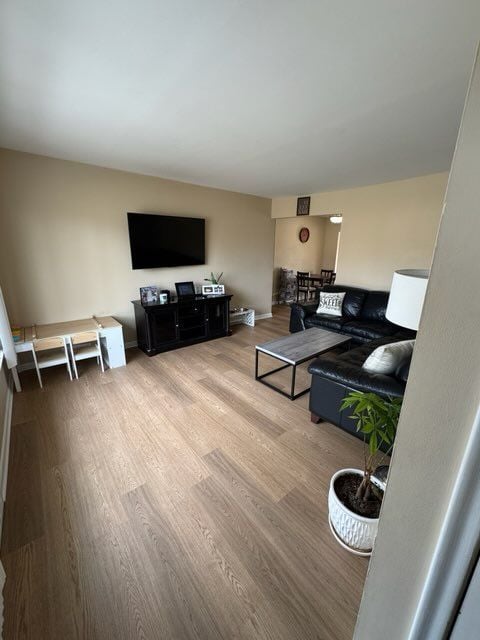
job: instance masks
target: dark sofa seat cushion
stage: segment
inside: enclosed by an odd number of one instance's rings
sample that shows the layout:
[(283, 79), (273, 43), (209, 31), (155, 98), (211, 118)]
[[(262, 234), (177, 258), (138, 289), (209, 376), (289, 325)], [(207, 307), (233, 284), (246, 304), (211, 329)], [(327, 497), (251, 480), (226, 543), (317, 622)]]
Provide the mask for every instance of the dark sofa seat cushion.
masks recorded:
[(379, 346), (390, 343), (392, 338), (382, 338), (345, 352), (340, 355), (329, 352), (314, 360), (310, 365), (308, 370), (311, 374), (361, 391), (371, 391), (386, 396), (403, 397), (405, 389), (405, 382), (393, 376), (372, 373), (362, 369), (362, 365), (371, 353)]
[(329, 293), (338, 293), (345, 292), (345, 296), (342, 307), (342, 315), (346, 317), (353, 318), (359, 317), (361, 311), (367, 294), (366, 290), (358, 288), (338, 285), (325, 285), (322, 290), (323, 291)]
[(369, 320), (353, 320), (344, 324), (342, 328), (343, 333), (367, 340), (374, 340), (388, 336), (393, 336), (399, 328), (387, 321), (382, 322)]
[(305, 328), (317, 327), (326, 329), (334, 331), (342, 331), (343, 325), (351, 319), (340, 316), (335, 316), (320, 314), (315, 314), (310, 316), (305, 319)]

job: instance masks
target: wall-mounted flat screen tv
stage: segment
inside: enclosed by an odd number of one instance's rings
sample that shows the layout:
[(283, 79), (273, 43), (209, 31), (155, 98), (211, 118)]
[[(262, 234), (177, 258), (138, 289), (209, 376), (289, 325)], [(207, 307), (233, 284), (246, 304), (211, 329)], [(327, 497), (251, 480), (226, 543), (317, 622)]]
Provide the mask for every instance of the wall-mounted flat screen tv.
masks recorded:
[(140, 269), (197, 265), (205, 264), (205, 220), (200, 218), (181, 217), (151, 214), (129, 213), (127, 214), (132, 264), (132, 269)]

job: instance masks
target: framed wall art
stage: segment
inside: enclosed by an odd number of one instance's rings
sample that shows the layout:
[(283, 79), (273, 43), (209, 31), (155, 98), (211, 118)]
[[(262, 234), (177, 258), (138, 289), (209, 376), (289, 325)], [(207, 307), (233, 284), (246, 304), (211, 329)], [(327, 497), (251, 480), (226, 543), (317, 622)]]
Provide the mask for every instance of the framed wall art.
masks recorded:
[(296, 214), (297, 216), (304, 215), (309, 215), (310, 209), (310, 205), (311, 197), (309, 196), (306, 196), (302, 197), (298, 197), (297, 200), (297, 209)]

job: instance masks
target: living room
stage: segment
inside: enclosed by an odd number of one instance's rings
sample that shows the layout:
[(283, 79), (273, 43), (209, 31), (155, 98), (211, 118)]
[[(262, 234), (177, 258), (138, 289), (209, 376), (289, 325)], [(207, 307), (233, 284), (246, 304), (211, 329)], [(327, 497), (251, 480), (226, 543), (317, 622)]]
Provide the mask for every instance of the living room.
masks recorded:
[[(6, 90), (0, 101), (0, 299), (0, 417), (2, 424), (0, 471), (3, 503), (0, 577), (3, 581), (3, 638), (386, 638), (460, 637), (468, 616), (468, 590), (477, 556), (472, 509), (466, 509), (476, 490), (472, 474), (479, 375), (477, 266), (480, 72), (474, 67), (479, 7), (467, 0), (458, 5), (332, 7), (322, 4), (233, 5), (173, 3), (108, 6), (103, 3), (5, 3), (1, 30), (6, 53), (0, 77)], [(317, 393), (318, 367), (336, 363), (374, 339), (350, 332), (358, 320), (349, 310), (349, 292), (376, 295), (375, 328), (385, 332), (380, 344), (412, 342), (401, 394), (382, 394), (394, 416), (396, 436), (378, 446), (370, 482), (385, 496), (368, 546), (343, 542), (328, 510), (332, 477), (341, 469), (362, 469), (366, 432), (350, 430), (316, 407), (330, 403), (338, 415), (344, 411), (331, 386)], [(159, 248), (157, 233), (143, 235), (141, 246), (154, 245), (156, 265), (136, 265), (130, 216), (147, 216), (152, 224), (198, 223), (197, 256), (191, 256), (189, 236), (177, 227), (168, 247)], [(301, 304), (281, 298), (280, 269), (318, 274), (322, 268), (335, 273), (335, 285), (321, 283)], [(413, 325), (395, 316), (396, 275), (427, 273)], [(317, 305), (337, 294), (345, 295), (330, 318)], [(186, 248), (182, 260), (161, 258), (173, 245)], [(168, 340), (159, 315), (172, 321)], [(401, 311), (410, 311), (412, 293), (402, 301)], [(368, 391), (349, 382), (342, 400), (353, 390)], [(49, 361), (44, 355), (54, 348), (61, 354)], [(469, 491), (469, 500), (458, 499), (457, 490)], [(441, 564), (447, 547), (452, 564)], [(381, 373), (369, 372), (369, 379), (384, 380)], [(144, 289), (155, 299), (142, 301)]]

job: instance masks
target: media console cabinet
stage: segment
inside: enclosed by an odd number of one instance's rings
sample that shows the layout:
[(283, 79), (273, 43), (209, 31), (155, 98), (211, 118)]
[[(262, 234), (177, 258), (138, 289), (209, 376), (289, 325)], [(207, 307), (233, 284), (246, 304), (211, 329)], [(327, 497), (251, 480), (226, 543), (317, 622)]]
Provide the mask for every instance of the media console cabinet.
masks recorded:
[(194, 298), (182, 299), (174, 298), (170, 303), (150, 303), (142, 304), (140, 300), (131, 301), (134, 304), (138, 347), (148, 355), (152, 356), (162, 352), (213, 339), (230, 335), (229, 318), (229, 306), (232, 295), (220, 295), (216, 296), (195, 296)]

